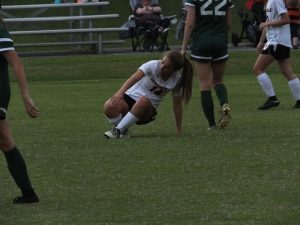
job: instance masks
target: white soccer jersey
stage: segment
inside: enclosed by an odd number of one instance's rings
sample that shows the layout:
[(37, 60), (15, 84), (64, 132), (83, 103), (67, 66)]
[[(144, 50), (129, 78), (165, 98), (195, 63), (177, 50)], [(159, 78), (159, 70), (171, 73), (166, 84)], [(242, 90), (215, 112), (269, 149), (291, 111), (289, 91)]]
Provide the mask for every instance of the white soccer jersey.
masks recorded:
[(174, 72), (172, 76), (168, 80), (164, 81), (161, 77), (160, 72), (161, 60), (152, 60), (142, 65), (139, 69), (143, 71), (145, 75), (142, 79), (129, 89), (125, 93), (136, 101), (142, 96), (148, 97), (154, 107), (157, 108), (165, 95), (172, 90), (174, 91), (174, 95), (178, 95), (178, 92), (175, 92), (174, 88), (175, 88), (177, 84), (181, 77), (181, 70)]
[[(267, 27), (266, 33), (267, 41), (267, 45), (275, 45), (280, 44), (291, 48), (292, 47), (291, 43), (290, 24), (286, 24), (284, 25)], [(269, 21), (279, 20), (281, 15), (284, 13), (287, 13), (287, 9), (284, 0), (268, 0), (266, 7), (266, 13), (268, 22)]]

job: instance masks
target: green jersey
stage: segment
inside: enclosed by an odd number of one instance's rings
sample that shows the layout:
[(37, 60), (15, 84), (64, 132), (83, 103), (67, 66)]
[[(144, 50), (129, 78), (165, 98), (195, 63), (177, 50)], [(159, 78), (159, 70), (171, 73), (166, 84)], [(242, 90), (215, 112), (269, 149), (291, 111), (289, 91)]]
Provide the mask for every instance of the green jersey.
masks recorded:
[(227, 36), (226, 11), (227, 13), (228, 8), (232, 8), (233, 6), (232, 0), (186, 0), (185, 5), (195, 7), (196, 17), (195, 28), (194, 26), (193, 34), (198, 34), (203, 37), (208, 38), (221, 35), (222, 36)]
[(0, 23), (0, 52), (6, 51), (9, 50), (14, 50), (13, 44), (13, 40), (12, 40), (10, 35), (5, 26), (5, 25)]
[(0, 23), (0, 71), (6, 70), (7, 68), (7, 61), (3, 55), (2, 52), (11, 50), (15, 50), (13, 45), (13, 41), (10, 36), (10, 35), (5, 26), (5, 25)]
[(10, 96), (10, 87), (8, 71), (8, 62), (5, 57), (4, 58), (3, 52), (7, 51), (14, 50), (13, 43), (9, 33), (3, 24), (0, 23), (0, 120), (4, 120), (6, 117), (7, 109), (9, 104)]

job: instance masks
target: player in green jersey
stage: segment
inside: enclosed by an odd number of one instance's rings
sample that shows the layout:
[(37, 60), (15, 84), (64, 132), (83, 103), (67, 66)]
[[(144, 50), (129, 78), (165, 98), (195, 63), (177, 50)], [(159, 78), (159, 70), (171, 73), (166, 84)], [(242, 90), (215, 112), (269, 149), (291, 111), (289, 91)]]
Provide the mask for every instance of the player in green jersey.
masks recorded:
[(27, 171), (26, 164), (13, 139), (7, 117), (7, 113), (10, 97), (10, 87), (8, 69), (8, 65), (11, 65), (20, 89), (25, 108), (29, 116), (33, 118), (38, 117), (39, 113), (29, 94), (26, 77), (22, 63), (15, 50), (13, 44), (13, 42), (1, 18), (0, 19), (0, 149), (4, 154), (10, 173), (17, 185), (21, 190), (22, 194), (20, 197), (16, 197), (13, 202), (18, 204), (27, 203), (38, 202), (39, 200), (31, 184)]
[[(186, 54), (187, 47), (191, 39), (191, 54), (190, 58), (194, 61), (195, 70), (199, 78), (200, 83), (201, 101), (202, 107), (209, 124), (209, 130), (219, 128), (223, 129), (228, 126), (230, 117), (229, 113), (230, 109), (228, 103), (228, 97), (227, 90), (224, 84), (223, 79), (226, 62), (228, 60), (227, 33), (231, 23), (231, 10), (233, 6), (232, 0), (186, 0), (185, 4), (187, 11), (187, 16), (181, 53)], [(218, 123), (215, 122), (214, 109), (214, 105), (211, 91), (214, 87), (215, 91), (221, 106), (222, 117)]]

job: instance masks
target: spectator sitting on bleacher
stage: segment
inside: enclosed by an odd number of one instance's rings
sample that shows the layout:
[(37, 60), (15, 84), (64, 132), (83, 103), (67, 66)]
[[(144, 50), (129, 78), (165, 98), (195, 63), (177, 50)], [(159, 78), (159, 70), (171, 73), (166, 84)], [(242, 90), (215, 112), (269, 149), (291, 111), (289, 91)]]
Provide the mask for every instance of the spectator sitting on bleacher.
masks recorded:
[(146, 26), (148, 22), (149, 21), (158, 22), (160, 19), (161, 8), (159, 5), (155, 4), (153, 4), (151, 0), (141, 0), (141, 2), (137, 4), (134, 10), (134, 15), (138, 18), (136, 18), (138, 23), (139, 23), (138, 25), (142, 26)]
[[(161, 20), (160, 13), (161, 15), (161, 8), (158, 4), (154, 3), (150, 0), (141, 0), (135, 7), (133, 10), (133, 13), (135, 17), (136, 27), (143, 27), (147, 30), (149, 30), (153, 29), (155, 25), (159, 24)], [(144, 50), (149, 50), (153, 40), (153, 36), (152, 38), (150, 34), (148, 37), (146, 35), (143, 45)]]

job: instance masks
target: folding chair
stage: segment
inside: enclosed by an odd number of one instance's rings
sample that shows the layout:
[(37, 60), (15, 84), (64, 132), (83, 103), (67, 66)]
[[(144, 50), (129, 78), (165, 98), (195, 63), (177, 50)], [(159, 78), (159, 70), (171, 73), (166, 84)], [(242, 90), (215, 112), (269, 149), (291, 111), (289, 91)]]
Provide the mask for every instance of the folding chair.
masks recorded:
[(185, 25), (185, 23), (187, 12), (185, 5), (185, 0), (182, 0), (182, 7), (180, 11), (179, 16), (178, 22), (176, 26), (176, 30), (175, 35), (176, 40), (183, 40)]
[(249, 41), (253, 43), (253, 47), (256, 47), (259, 42), (262, 33), (259, 29), (259, 24), (264, 21), (266, 20), (264, 9), (264, 1), (262, 0), (248, 0), (245, 5), (246, 8), (251, 11), (253, 15), (251, 19), (250, 15), (249, 17), (247, 11), (246, 13), (242, 7), (238, 13), (241, 19), (242, 29), (240, 34), (234, 33), (232, 33), (232, 43), (235, 47), (245, 38), (249, 40)]
[[(134, 15), (134, 10), (141, 0), (130, 0), (130, 9), (132, 14), (129, 18), (129, 24), (132, 24), (129, 28), (132, 42), (132, 48), (135, 52), (137, 49), (142, 50), (142, 44), (146, 44), (147, 41), (152, 43), (149, 44), (147, 51), (148, 50), (152, 52), (155, 46), (159, 51), (170, 50), (167, 40), (169, 29), (170, 24), (176, 23), (176, 15), (165, 17), (161, 15), (159, 16), (157, 21), (153, 20), (145, 21), (145, 24), (141, 26), (138, 21), (138, 17)], [(158, 0), (152, 0), (150, 4), (158, 4)]]

